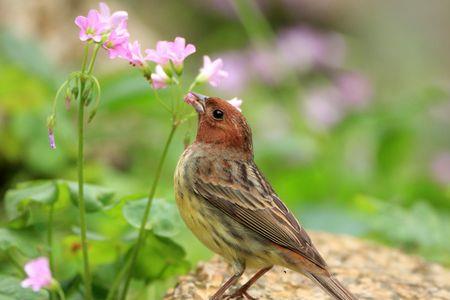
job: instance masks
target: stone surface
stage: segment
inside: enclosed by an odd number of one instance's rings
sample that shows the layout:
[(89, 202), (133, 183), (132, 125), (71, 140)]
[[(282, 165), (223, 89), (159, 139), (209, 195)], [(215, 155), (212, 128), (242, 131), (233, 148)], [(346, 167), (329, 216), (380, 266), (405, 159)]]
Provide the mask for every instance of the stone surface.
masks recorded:
[[(427, 262), (418, 257), (407, 255), (397, 250), (378, 245), (352, 237), (312, 232), (311, 236), (316, 246), (327, 261), (333, 273), (360, 299), (450, 299), (450, 271), (439, 265)], [(250, 295), (262, 300), (291, 299), (330, 299), (322, 290), (302, 275), (280, 267), (276, 267), (260, 279), (249, 291)], [(196, 270), (187, 275), (180, 278), (176, 287), (168, 291), (165, 300), (201, 300), (208, 299), (232, 273), (228, 265), (220, 257), (215, 257), (211, 261), (199, 264)], [(240, 284), (248, 280), (254, 270), (248, 270), (240, 280)]]

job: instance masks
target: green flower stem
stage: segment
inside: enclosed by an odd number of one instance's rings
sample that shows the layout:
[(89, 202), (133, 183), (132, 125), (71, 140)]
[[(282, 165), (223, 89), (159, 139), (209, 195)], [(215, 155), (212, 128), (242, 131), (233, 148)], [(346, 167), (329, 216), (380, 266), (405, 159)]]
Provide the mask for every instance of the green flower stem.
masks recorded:
[(111, 287), (108, 293), (106, 300), (112, 300), (115, 295), (115, 293), (123, 278), (127, 272), (131, 264), (131, 259), (127, 259), (124, 266), (122, 267), (120, 271), (115, 278)]
[(84, 114), (86, 99), (83, 97), (86, 84), (86, 75), (88, 75), (92, 72), (95, 60), (100, 46), (96, 43), (88, 68), (87, 73), (85, 73), (88, 54), (88, 45), (86, 45), (79, 82), (79, 91), (78, 98), (79, 102), (78, 117), (78, 190), (79, 202), (78, 204), (79, 208), (80, 230), (83, 257), (84, 273), (85, 299), (90, 300), (92, 299), (91, 281), (92, 283), (88, 252), (87, 229), (86, 215), (84, 193), (84, 129), (85, 125), (84, 118), (85, 120)]
[(263, 44), (267, 44), (267, 40), (274, 37), (273, 31), (269, 23), (265, 18), (263, 14), (256, 4), (254, 0), (249, 1), (247, 0), (233, 0), (231, 2), (235, 9), (241, 22), (251, 39), (253, 43), (257, 46)]
[(190, 85), (188, 89), (189, 92), (191, 92), (197, 84), (197, 80), (194, 80)]
[(53, 250), (53, 225), (54, 207), (55, 203), (52, 203), (49, 210), (47, 234), (48, 252), (50, 268), (54, 273), (54, 269)]
[(84, 117), (85, 99), (81, 96), (84, 91), (85, 81), (81, 79), (79, 94), (78, 127), (78, 191), (79, 201), (78, 205), (79, 207), (80, 229), (81, 240), (83, 257), (84, 269), (85, 297), (85, 299), (90, 300), (92, 299), (91, 284), (91, 275), (89, 263), (87, 238), (86, 231), (87, 233), (86, 216), (84, 194), (84, 124)]
[(100, 44), (96, 44), (94, 47), (94, 49), (92, 57), (88, 67), (87, 74), (91, 74), (93, 69), (94, 65), (98, 52), (100, 48)]
[(87, 42), (84, 49), (84, 53), (83, 56), (81, 72), (84, 73), (84, 72), (86, 68), (87, 60), (89, 52), (89, 45)]
[(142, 246), (145, 239), (146, 233), (145, 227), (150, 211), (151, 206), (161, 174), (164, 163), (166, 159), (167, 154), (175, 132), (179, 125), (179, 120), (174, 119), (171, 130), (167, 139), (160, 159), (157, 167), (155, 176), (148, 196), (148, 200), (144, 211), (144, 215), (141, 222), (138, 239), (130, 257), (130, 263), (127, 263), (126, 266), (127, 267), (125, 272), (126, 276), (123, 290), (120, 299), (125, 300), (131, 280), (132, 271), (136, 262), (139, 252), (139, 251)]
[(56, 283), (56, 291), (60, 300), (64, 300), (66, 299), (65, 296), (64, 292), (60, 284), (58, 283)]

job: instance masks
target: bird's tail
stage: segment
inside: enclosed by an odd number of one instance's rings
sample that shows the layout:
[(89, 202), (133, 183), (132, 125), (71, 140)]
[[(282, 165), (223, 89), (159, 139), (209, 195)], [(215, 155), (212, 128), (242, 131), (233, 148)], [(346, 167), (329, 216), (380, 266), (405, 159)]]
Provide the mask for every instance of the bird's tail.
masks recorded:
[(357, 300), (357, 298), (340, 283), (337, 279), (332, 276), (327, 276), (314, 274), (310, 273), (306, 273), (307, 276), (315, 282), (318, 283), (321, 288), (336, 300)]

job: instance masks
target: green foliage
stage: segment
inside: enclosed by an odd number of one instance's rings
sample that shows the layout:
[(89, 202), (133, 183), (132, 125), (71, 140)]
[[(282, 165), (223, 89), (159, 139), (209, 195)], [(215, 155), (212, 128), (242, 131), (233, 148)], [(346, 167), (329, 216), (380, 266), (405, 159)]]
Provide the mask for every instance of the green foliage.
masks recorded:
[[(155, 234), (151, 233), (147, 236), (145, 244), (139, 256), (136, 268), (133, 273), (138, 278), (153, 281), (154, 280), (170, 278), (171, 276), (183, 274), (189, 270), (190, 265), (186, 258), (186, 254), (183, 248), (172, 240), (166, 237), (159, 236)], [(152, 256), (151, 260), (147, 259)]]
[[(89, 184), (84, 184), (84, 195), (86, 206), (86, 212), (96, 212), (102, 210), (106, 210), (112, 207), (117, 204), (117, 200), (114, 196), (114, 192), (107, 188), (102, 187)], [(78, 183), (74, 182), (62, 182), (67, 186), (69, 190), (71, 200), (74, 205), (78, 207)]]
[(5, 209), (9, 222), (16, 221), (20, 218), (22, 218), (22, 223), (27, 224), (33, 205), (51, 205), (57, 200), (58, 194), (58, 189), (54, 181), (43, 181), (41, 182), (29, 182), (20, 184), (16, 189), (8, 191), (5, 196)]
[[(54, 251), (56, 266), (55, 276), (67, 282), (80, 282), (78, 277), (80, 272), (81, 252), (80, 229), (68, 220), (77, 215), (77, 183), (65, 180), (40, 180), (22, 183), (6, 193), (5, 200), (7, 227), (0, 227), (0, 264), (2, 263), (1, 254), (16, 256), (21, 264), (32, 258), (48, 254), (48, 247), (41, 230), (49, 230), (46, 216), (51, 205), (55, 207), (55, 222), (59, 223), (57, 234), (61, 237)], [(115, 276), (119, 271), (116, 259), (121, 256), (125, 257), (130, 248), (130, 243), (136, 239), (137, 233), (147, 198), (138, 198), (134, 195), (126, 196), (119, 201), (113, 190), (99, 186), (87, 184), (85, 188), (85, 197), (88, 211), (94, 218), (95, 222), (87, 233), (91, 263), (96, 281), (94, 288), (97, 298), (104, 298)], [(161, 199), (155, 199), (148, 223), (146, 244), (139, 258), (139, 266), (134, 272), (136, 280), (144, 282), (143, 289), (150, 285), (156, 294), (161, 295), (160, 287), (167, 287), (166, 281), (189, 270), (190, 264), (186, 259), (186, 254), (183, 248), (172, 240), (179, 232), (180, 221), (174, 204)], [(13, 297), (27, 294), (31, 291), (19, 287), (2, 290), (2, 284), (0, 281), (0, 297)], [(111, 228), (111, 216), (116, 220), (122, 218), (124, 222), (115, 222), (113, 231), (106, 231), (101, 228)], [(28, 299), (47, 299), (46, 293), (39, 293)], [(18, 281), (12, 277), (0, 275), (0, 280), (11, 282)], [(9, 262), (13, 267), (17, 267), (17, 263)], [(103, 215), (105, 219), (100, 218), (99, 214)]]
[[(180, 224), (177, 209), (174, 204), (168, 202), (162, 199), (154, 199), (151, 208), (151, 212), (145, 227), (148, 230), (152, 230), (157, 235), (163, 237), (173, 237), (178, 233)], [(129, 201), (123, 206), (123, 214), (128, 223), (132, 226), (137, 229), (140, 227), (144, 212), (148, 199), (146, 198)]]
[(30, 289), (25, 289), (20, 286), (21, 279), (6, 275), (0, 274), (0, 300), (16, 300), (21, 299), (26, 300), (47, 300), (48, 296), (46, 291), (34, 292)]
[(34, 244), (37, 242), (36, 235), (29, 231), (16, 229), (4, 228), (0, 228), (0, 252), (8, 252), (12, 250), (17, 250), (19, 251), (28, 257), (33, 257), (38, 255), (38, 252)]

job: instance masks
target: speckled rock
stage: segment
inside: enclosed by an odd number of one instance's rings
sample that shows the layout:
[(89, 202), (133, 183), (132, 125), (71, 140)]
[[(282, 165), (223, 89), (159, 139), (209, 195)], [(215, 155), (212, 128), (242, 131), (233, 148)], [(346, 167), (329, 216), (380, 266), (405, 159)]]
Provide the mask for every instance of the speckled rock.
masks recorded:
[[(333, 273), (360, 299), (408, 299), (427, 300), (450, 299), (450, 271), (437, 264), (427, 262), (418, 257), (407, 255), (398, 250), (378, 245), (352, 237), (312, 232), (311, 236), (316, 246), (327, 261)], [(252, 296), (262, 300), (293, 299), (330, 299), (322, 290), (302, 275), (277, 266), (260, 279), (249, 291)], [(230, 268), (220, 257), (215, 257), (211, 261), (199, 264), (196, 270), (187, 275), (180, 278), (178, 284), (167, 293), (164, 300), (204, 300), (209, 298), (232, 273)], [(253, 274), (254, 270), (247, 270), (240, 281), (241, 285)]]

